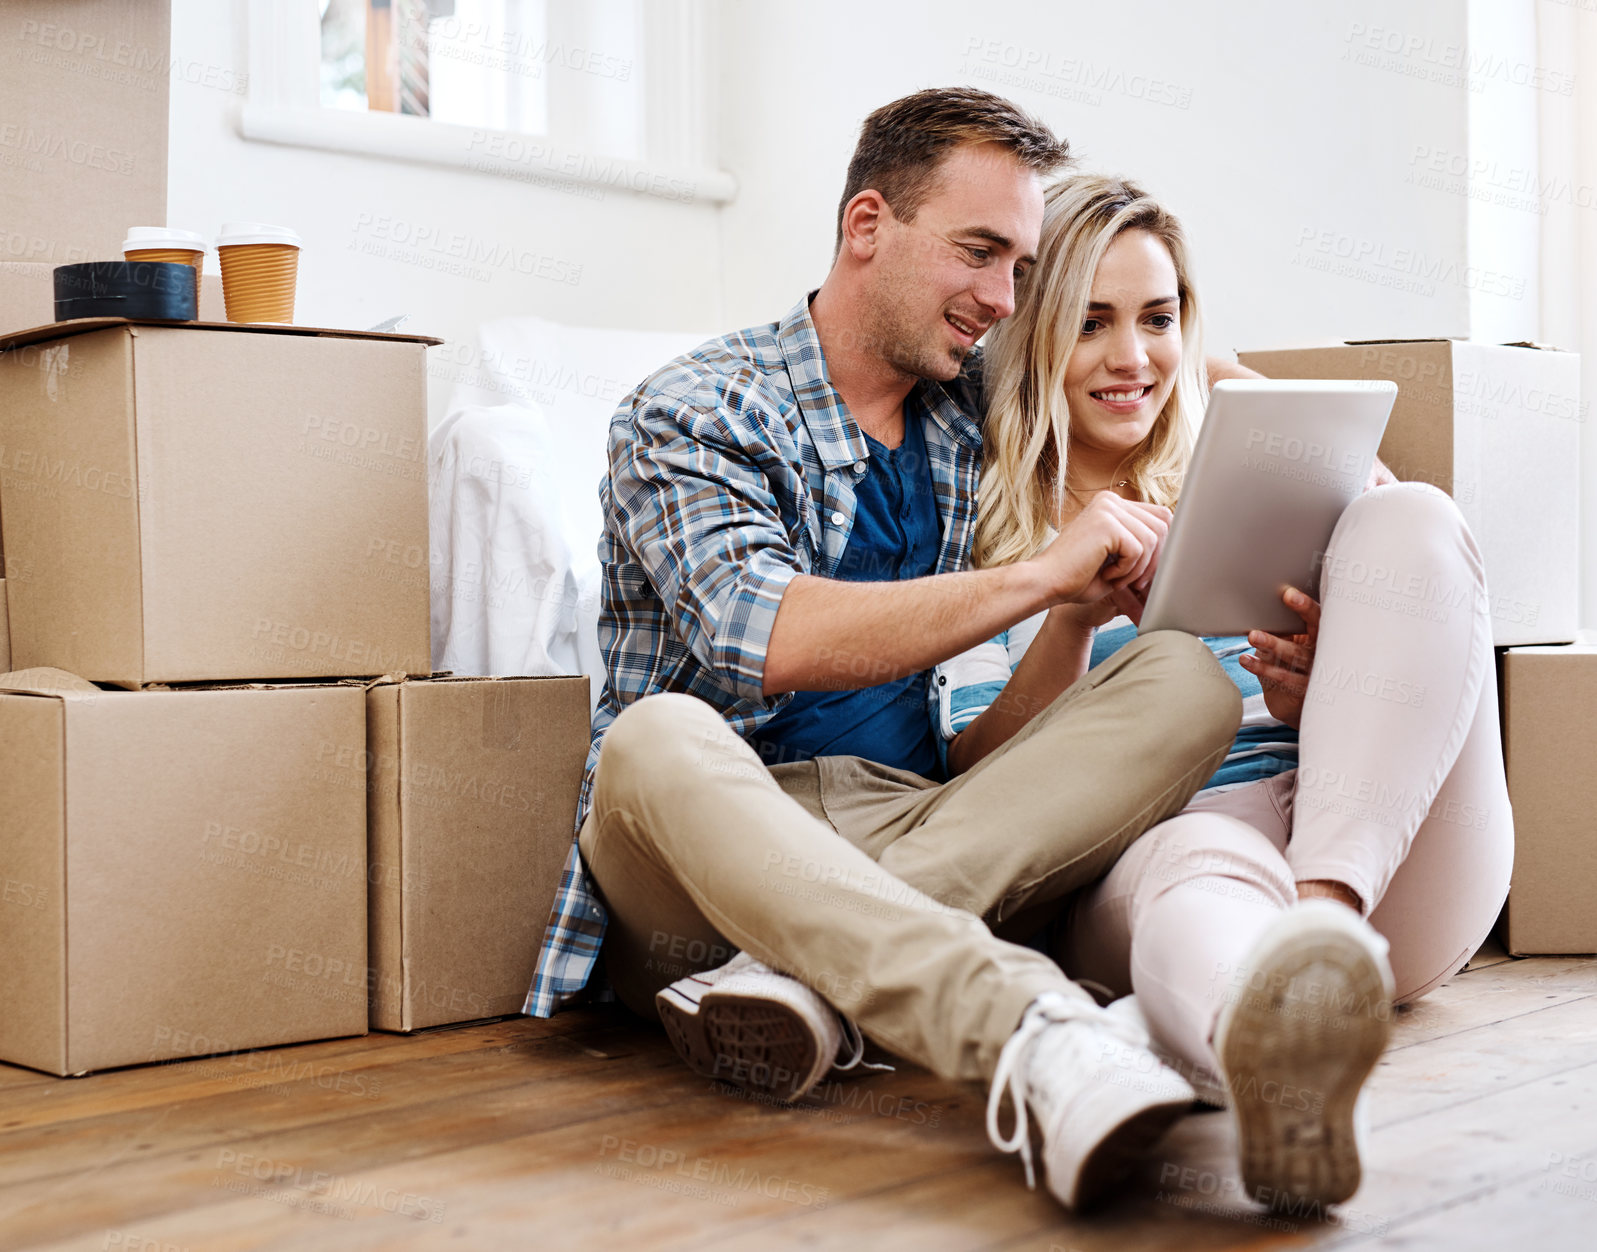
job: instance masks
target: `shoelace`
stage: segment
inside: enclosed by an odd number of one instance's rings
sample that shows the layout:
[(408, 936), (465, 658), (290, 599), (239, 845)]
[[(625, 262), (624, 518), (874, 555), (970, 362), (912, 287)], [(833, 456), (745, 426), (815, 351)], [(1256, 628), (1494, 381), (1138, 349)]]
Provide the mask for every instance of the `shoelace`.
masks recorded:
[(858, 1067), (880, 1072), (896, 1072), (894, 1066), (886, 1063), (868, 1062), (863, 1060), (865, 1045), (864, 1037), (856, 1023), (848, 1017), (838, 1014), (843, 1037), (843, 1043), (849, 1054), (847, 1061), (836, 1061), (832, 1067), (835, 1072), (846, 1073)]
[[(848, 1054), (848, 1059), (834, 1062), (832, 1069), (837, 1072), (846, 1073), (858, 1067), (879, 1072), (896, 1072), (895, 1066), (885, 1063), (864, 1061), (865, 1040), (855, 1021), (840, 1013), (836, 1013), (842, 1034), (842, 1046)], [(749, 971), (773, 974), (789, 978), (746, 953), (737, 955), (747, 959), (738, 972)], [(723, 969), (730, 970), (730, 964)]]
[[(1079, 1000), (1056, 993), (1041, 995), (1029, 1005), (1018, 1028), (1001, 1050), (992, 1079), (986, 1113), (986, 1126), (990, 1141), (1000, 1152), (1020, 1154), (1025, 1170), (1028, 1189), (1035, 1190), (1035, 1174), (1029, 1132), (1029, 1121), (1026, 1098), (1026, 1063), (1030, 1047), (1036, 1037), (1051, 1025), (1091, 1019), (1094, 1023), (1136, 1046), (1146, 1046), (1147, 1041), (1133, 1023), (1108, 1013), (1088, 1000)], [(1012, 1134), (1006, 1138), (999, 1132), (999, 1118), (1006, 1091), (1014, 1108), (1015, 1124)]]

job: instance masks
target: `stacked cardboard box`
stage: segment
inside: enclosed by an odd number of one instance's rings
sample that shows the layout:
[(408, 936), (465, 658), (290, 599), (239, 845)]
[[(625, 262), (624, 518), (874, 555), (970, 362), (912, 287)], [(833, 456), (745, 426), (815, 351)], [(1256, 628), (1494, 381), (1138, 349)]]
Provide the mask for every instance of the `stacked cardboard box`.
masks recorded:
[(1516, 855), (1504, 930), (1505, 947), (1514, 955), (1597, 953), (1597, 752), (1592, 726), (1597, 718), (1597, 644), (1509, 648), (1502, 655), (1503, 728), (1508, 782), (1516, 829)]
[(31, 572), (9, 588), (13, 665), (58, 667), (93, 681), (123, 685), (431, 672), (427, 571), (389, 560), (391, 553), (427, 552), (424, 355), (427, 338), (242, 327), (146, 326), (79, 321), (0, 339), (1, 516), (9, 559)]
[(0, 1057), (60, 1073), (380, 1028), (404, 1030), (519, 1011), (570, 837), (587, 738), (587, 678), (430, 680), (423, 337), (276, 327), (142, 325), (109, 320), (67, 323), (0, 339), (0, 529), (6, 538), (11, 663), (22, 671), (0, 679), (0, 753), (12, 766), (0, 795), (0, 877), (30, 904), (0, 912), (0, 947), (23, 955), (0, 969), (0, 996), (24, 1009), (0, 1028)]
[(0, 339), (0, 528), (5, 536), (12, 675), (0, 679), (0, 738), (8, 765), (0, 807), (0, 875), (29, 905), (0, 910), (0, 946), (19, 957), (0, 968), (0, 994), (19, 1009), (0, 1024), (0, 1057), (59, 1073), (366, 1031), (368, 1019), (366, 801), (327, 761), (365, 751), (365, 686), (327, 679), (430, 670), (426, 574), (396, 577), (384, 552), (426, 545), (424, 339), (224, 326), (163, 326), (75, 321)]
[(330, 746), (359, 752), (365, 735), (362, 689), (333, 685), (108, 693), (60, 671), (34, 670), (0, 677), (0, 874), (3, 878), (0, 1058), (61, 1074), (204, 1053), (365, 1032), (365, 807), (360, 790), (341, 789), (321, 764)]
[(586, 750), (589, 707), (586, 677), (509, 679), (450, 679), (373, 685), (368, 692), (364, 775), (369, 785), (370, 960), (373, 980), (372, 1027), (400, 1031), (520, 1012), (535, 967), (540, 942), (569, 845)]

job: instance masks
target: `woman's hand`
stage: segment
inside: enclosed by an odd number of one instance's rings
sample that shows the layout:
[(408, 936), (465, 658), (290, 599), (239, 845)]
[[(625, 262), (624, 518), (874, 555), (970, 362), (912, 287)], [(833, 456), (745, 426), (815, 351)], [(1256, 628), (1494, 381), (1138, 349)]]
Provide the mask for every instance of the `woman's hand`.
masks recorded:
[[(1071, 603), (1084, 606), (1099, 603), (1113, 593), (1131, 591), (1136, 598), (1144, 595), (1157, 567), (1159, 553), (1168, 531), (1172, 511), (1162, 506), (1124, 500), (1109, 491), (1100, 491), (1061, 529), (1055, 540), (1029, 561), (1050, 587), (1052, 604)], [(1121, 611), (1126, 611), (1125, 596), (1121, 596)]]
[(1088, 635), (1123, 613), (1138, 625), (1147, 594), (1128, 587), (1111, 593), (1099, 600), (1084, 604), (1061, 603), (1049, 611), (1050, 617), (1078, 632)]
[(1258, 630), (1249, 633), (1248, 639), (1255, 651), (1240, 658), (1241, 665), (1260, 680), (1266, 708), (1278, 720), (1295, 728), (1299, 727), (1316, 648), (1320, 621), (1320, 606), (1311, 596), (1290, 587), (1282, 595), (1284, 603), (1304, 620), (1306, 633), (1279, 636)]

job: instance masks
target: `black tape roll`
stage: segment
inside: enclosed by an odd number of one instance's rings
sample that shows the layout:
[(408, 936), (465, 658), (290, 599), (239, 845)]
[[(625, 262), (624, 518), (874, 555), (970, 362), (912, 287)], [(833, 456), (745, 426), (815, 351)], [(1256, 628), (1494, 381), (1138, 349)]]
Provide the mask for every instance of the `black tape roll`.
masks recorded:
[(197, 319), (197, 271), (190, 264), (124, 260), (73, 264), (57, 267), (53, 272), (56, 321), (90, 317), (122, 317), (139, 319), (185, 321)]

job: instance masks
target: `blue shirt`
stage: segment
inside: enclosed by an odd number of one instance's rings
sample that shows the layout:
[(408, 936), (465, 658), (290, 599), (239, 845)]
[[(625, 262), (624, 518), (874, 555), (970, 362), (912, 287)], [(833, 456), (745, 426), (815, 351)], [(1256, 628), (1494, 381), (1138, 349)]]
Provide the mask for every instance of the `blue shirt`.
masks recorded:
[[(863, 689), (799, 692), (748, 740), (767, 765), (827, 755), (854, 755), (930, 777), (940, 777), (937, 745), (926, 703), (928, 672), (922, 672)], [(891, 451), (868, 434), (869, 470), (856, 486), (854, 528), (833, 577), (851, 581), (894, 581), (923, 577), (936, 572), (940, 530), (920, 418), (906, 415), (904, 441)]]
[[(1240, 665), (1240, 657), (1252, 650), (1245, 636), (1227, 637), (1203, 637), (1202, 641), (1208, 646), (1244, 699), (1243, 723), (1224, 762), (1200, 790), (1234, 786), (1270, 777), (1297, 767), (1298, 730), (1275, 720), (1264, 706), (1260, 679)], [(1137, 637), (1137, 628), (1128, 621), (1123, 624), (1112, 623), (1095, 631), (1089, 666), (1095, 667)]]

